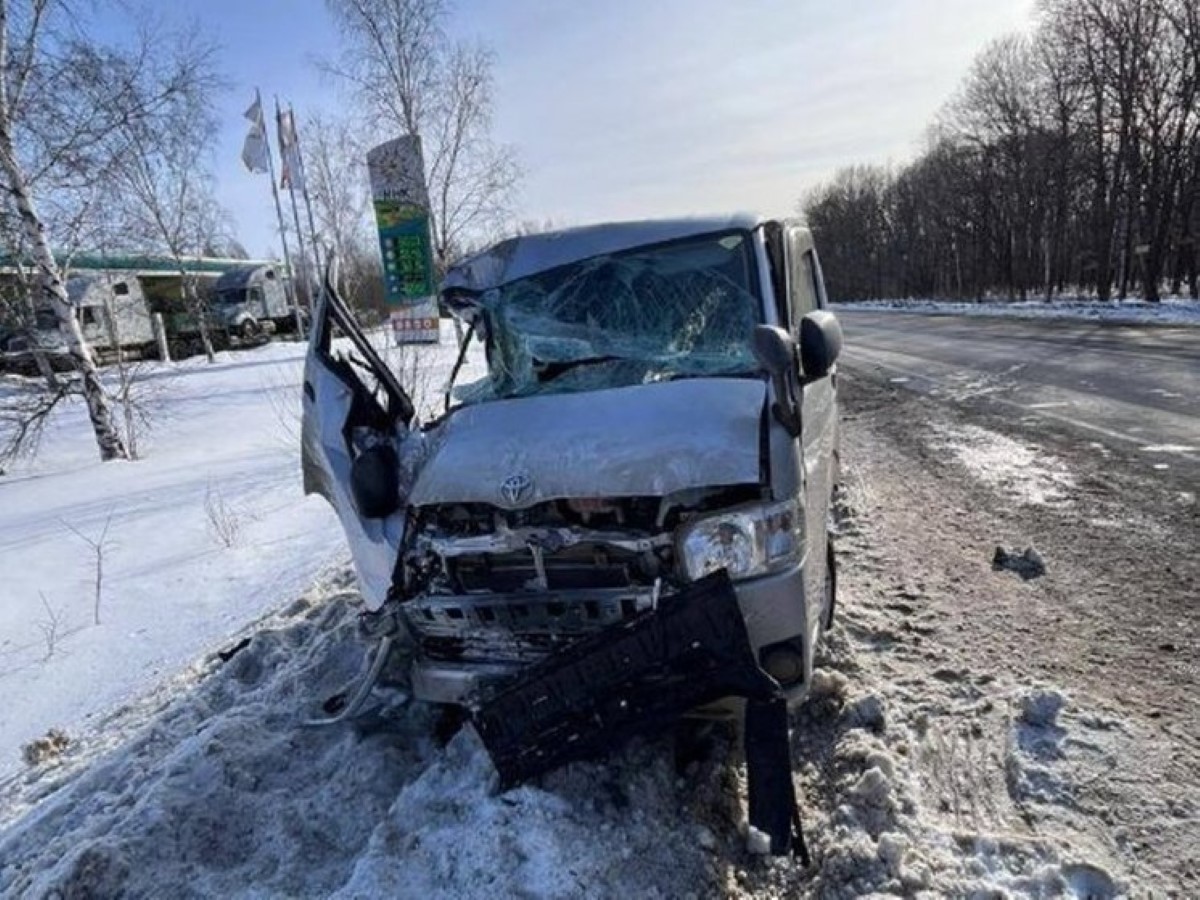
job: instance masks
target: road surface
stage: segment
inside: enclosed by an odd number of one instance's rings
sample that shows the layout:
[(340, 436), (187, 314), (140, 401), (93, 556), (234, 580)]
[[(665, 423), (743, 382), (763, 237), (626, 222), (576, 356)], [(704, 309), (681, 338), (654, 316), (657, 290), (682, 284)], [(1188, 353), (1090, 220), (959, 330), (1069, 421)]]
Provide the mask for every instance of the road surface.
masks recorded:
[(909, 388), (957, 401), (984, 398), (1076, 429), (1093, 440), (1119, 443), (1144, 455), (1150, 465), (1200, 472), (1200, 329), (1057, 320), (994, 319), (855, 310), (842, 305), (837, 311), (846, 335), (845, 361), (850, 368), (865, 367)]

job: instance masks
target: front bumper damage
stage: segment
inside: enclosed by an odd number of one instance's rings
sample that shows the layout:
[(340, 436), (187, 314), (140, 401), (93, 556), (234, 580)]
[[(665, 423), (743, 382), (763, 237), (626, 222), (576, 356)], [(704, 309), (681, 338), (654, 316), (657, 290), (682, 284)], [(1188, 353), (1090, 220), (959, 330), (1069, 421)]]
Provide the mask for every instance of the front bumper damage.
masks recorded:
[[(388, 663), (410, 662), (412, 696), (467, 707), (506, 788), (569, 762), (607, 754), (634, 735), (668, 728), (682, 715), (729, 696), (744, 698), (751, 824), (770, 836), (772, 852), (804, 851), (796, 826), (785, 690), (759, 667), (757, 652), (779, 640), (808, 635), (799, 570), (741, 583), (742, 603), (724, 572), (681, 587), (674, 542), (681, 523), (766, 498), (761, 449), (767, 389), (762, 379), (737, 377), (682, 379), (468, 405), (419, 431), (413, 404), (332, 288), (330, 277), (314, 320), (304, 382), (303, 452), (305, 488), (330, 500), (346, 532), (364, 596), (363, 633), (382, 640), (366, 679), (333, 722), (356, 716)], [(353, 354), (334, 349), (335, 324), (354, 347)], [(695, 428), (697, 409), (705, 410), (704, 428)]]
[(613, 751), (634, 736), (663, 730), (689, 711), (728, 696), (746, 698), (745, 737), (751, 826), (770, 836), (772, 854), (797, 853), (807, 862), (791, 775), (786, 698), (778, 683), (758, 666), (730, 578), (721, 572), (704, 578), (658, 607), (624, 623), (592, 634), (530, 666), (473, 711), (472, 720), (498, 771), (501, 788), (506, 789), (570, 762), (594, 758)]

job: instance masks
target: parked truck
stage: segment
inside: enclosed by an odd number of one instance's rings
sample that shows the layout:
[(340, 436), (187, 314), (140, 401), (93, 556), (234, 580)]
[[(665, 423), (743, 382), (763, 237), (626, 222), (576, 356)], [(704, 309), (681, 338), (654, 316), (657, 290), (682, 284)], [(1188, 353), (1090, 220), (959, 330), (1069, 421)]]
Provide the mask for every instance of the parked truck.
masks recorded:
[[(100, 362), (111, 360), (121, 351), (142, 355), (152, 355), (157, 351), (151, 312), (138, 278), (98, 273), (90, 273), (69, 278), (66, 285), (68, 298), (75, 310), (85, 340)], [(34, 307), (32, 320), (11, 329), (0, 342), (0, 360), (4, 369), (15, 371), (32, 371), (35, 367), (34, 352), (42, 352), (52, 367), (62, 369), (70, 367), (68, 350), (59, 328), (56, 314), (47, 304)]]
[(297, 329), (296, 314), (284, 277), (273, 265), (260, 265), (234, 268), (221, 275), (213, 286), (209, 307), (214, 325), (234, 338), (244, 341), (252, 341), (275, 332), (285, 333)]
[[(271, 264), (252, 264), (231, 268), (217, 275), (202, 273), (187, 277), (195, 280), (184, 288), (184, 276), (172, 271), (135, 273), (89, 272), (72, 277), (67, 284), (69, 299), (76, 308), (84, 338), (100, 363), (115, 359), (118, 350), (136, 357), (157, 357), (158, 349), (154, 328), (155, 314), (160, 315), (172, 358), (179, 358), (201, 352), (201, 315), (206, 316), (210, 338), (217, 349), (258, 344), (272, 334), (294, 332), (298, 324), (285, 274)], [(55, 369), (70, 369), (70, 361), (53, 309), (39, 304), (25, 320), (5, 323), (0, 332), (0, 369), (30, 373), (36, 369), (35, 350), (43, 353)], [(186, 302), (185, 293), (196, 299)]]

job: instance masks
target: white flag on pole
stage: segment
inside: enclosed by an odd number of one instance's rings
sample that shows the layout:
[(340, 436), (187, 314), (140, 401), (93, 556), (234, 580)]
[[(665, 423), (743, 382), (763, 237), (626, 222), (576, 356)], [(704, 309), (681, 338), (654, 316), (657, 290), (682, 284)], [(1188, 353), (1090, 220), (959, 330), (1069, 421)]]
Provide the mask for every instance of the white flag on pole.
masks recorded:
[(293, 109), (289, 107), (286, 111), (281, 109), (277, 114), (278, 134), (281, 162), (280, 188), (304, 192), (305, 187), (303, 170), (296, 133)]
[(267, 173), (269, 169), (269, 151), (265, 123), (263, 115), (260, 97), (257, 92), (253, 103), (243, 115), (252, 123), (250, 129), (246, 136), (241, 153), (241, 159), (249, 171), (256, 173)]

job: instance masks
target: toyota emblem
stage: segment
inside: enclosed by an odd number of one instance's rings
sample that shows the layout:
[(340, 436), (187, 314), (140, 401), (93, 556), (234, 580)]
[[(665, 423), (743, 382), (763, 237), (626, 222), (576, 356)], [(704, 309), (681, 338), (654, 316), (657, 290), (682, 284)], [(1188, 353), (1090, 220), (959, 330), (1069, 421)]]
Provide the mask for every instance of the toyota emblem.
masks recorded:
[(531, 478), (524, 474), (514, 474), (504, 479), (500, 487), (501, 496), (509, 506), (515, 506), (529, 493), (533, 485)]

